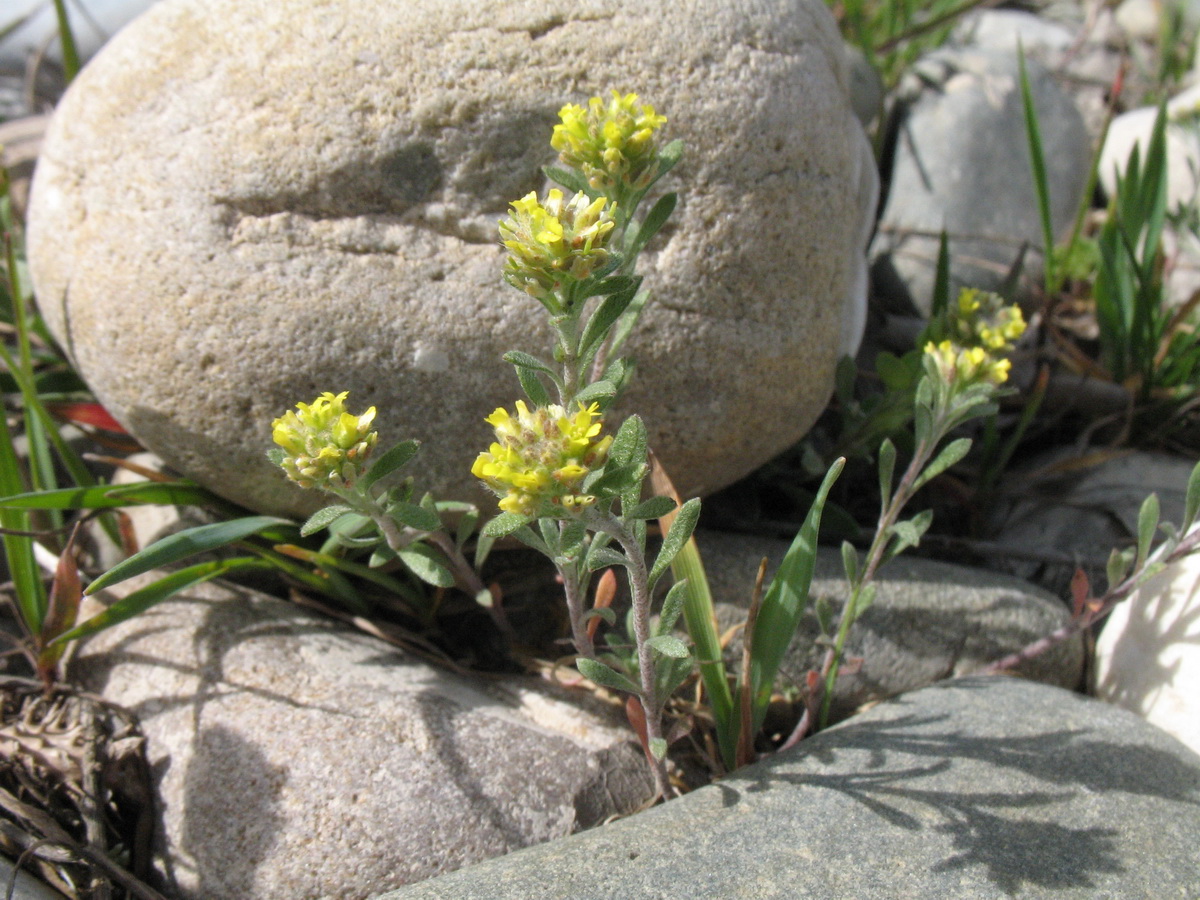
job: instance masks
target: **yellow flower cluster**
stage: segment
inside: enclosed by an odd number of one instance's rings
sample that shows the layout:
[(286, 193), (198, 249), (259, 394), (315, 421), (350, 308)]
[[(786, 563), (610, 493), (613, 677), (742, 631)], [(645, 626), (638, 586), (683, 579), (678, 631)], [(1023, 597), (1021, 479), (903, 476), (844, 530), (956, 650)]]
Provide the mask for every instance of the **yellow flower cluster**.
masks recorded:
[(344, 405), (348, 392), (335, 395), (325, 391), (312, 404), (298, 403), (295, 411), (289, 411), (272, 422), (272, 436), (275, 443), (284, 449), (285, 455), (280, 464), (289, 478), (304, 488), (320, 487), (343, 488), (353, 484), (377, 441), (377, 433), (369, 429), (377, 413), (374, 406), (358, 417), (346, 411)]
[(986, 382), (998, 385), (1007, 380), (1012, 364), (1005, 356), (1024, 332), (1026, 326), (1019, 307), (1005, 304), (999, 295), (973, 290), (963, 290), (949, 316), (950, 339), (927, 342), (924, 353), (932, 359), (943, 379), (948, 383), (964, 384)]
[(658, 163), (655, 133), (666, 121), (666, 117), (656, 114), (652, 106), (640, 104), (636, 94), (630, 93), (623, 96), (615, 89), (607, 105), (600, 97), (591, 97), (586, 108), (572, 104), (565, 105), (560, 112), (561, 123), (554, 128), (551, 143), (565, 165), (582, 171), (592, 189), (613, 195), (620, 186), (638, 190), (646, 187), (657, 173)]
[(534, 191), (512, 203), (512, 216), (500, 222), (499, 228), (503, 244), (511, 252), (503, 268), (504, 279), (512, 285), (539, 299), (549, 299), (566, 276), (581, 281), (608, 260), (607, 242), (615, 223), (612, 216), (617, 206), (600, 197), (591, 202), (582, 191), (566, 202), (561, 191), (551, 188), (544, 202), (539, 202)]
[(956, 312), (953, 317), (959, 339), (966, 345), (981, 346), (990, 351), (1007, 351), (1024, 332), (1026, 326), (1020, 308), (1015, 305), (1006, 305), (999, 295), (972, 289), (961, 291), (958, 299)]
[(494, 427), (496, 439), (487, 452), (478, 455), (471, 472), (500, 497), (499, 506), (504, 511), (527, 516), (552, 515), (586, 508), (595, 502), (595, 497), (578, 493), (578, 488), (585, 476), (604, 461), (613, 438), (607, 436), (597, 439), (603, 426), (597, 404), (585, 407), (581, 404), (578, 412), (570, 417), (560, 405), (550, 405), (529, 410), (523, 401), (517, 401), (515, 417), (502, 407), (484, 420)]

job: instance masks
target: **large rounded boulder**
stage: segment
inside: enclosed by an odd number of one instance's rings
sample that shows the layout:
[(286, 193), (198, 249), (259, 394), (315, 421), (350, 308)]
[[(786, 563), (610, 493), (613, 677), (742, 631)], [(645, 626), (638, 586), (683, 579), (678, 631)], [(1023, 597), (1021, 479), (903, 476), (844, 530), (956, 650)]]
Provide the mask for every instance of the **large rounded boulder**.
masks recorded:
[(299, 513), (313, 505), (266, 460), (272, 418), (323, 391), (349, 391), (352, 410), (377, 404), (383, 443), (410, 436), (424, 441), (417, 483), (444, 497), (481, 497), (468, 468), (491, 437), (483, 416), (520, 396), (516, 378), (501, 356), (507, 348), (545, 353), (550, 338), (540, 305), (502, 283), (497, 224), (512, 200), (545, 185), (539, 168), (555, 159), (548, 140), (560, 106), (610, 90), (634, 91), (669, 117), (664, 139), (683, 138), (685, 159), (659, 186), (682, 195), (675, 217), (640, 261), (654, 297), (628, 349), (639, 370), (618, 411), (643, 414), (655, 449), (684, 495), (709, 492), (745, 474), (802, 436), (827, 401), (838, 353), (856, 340), (864, 297), (862, 252), (876, 181), (870, 150), (848, 105), (845, 63), (835, 24), (820, 0), (537, 0), (288, 0), (267, 4), (230, 0), (163, 0), (113, 39), (76, 80), (59, 107), (35, 175), (29, 226), (29, 261), (44, 318), (103, 403), (133, 434), (177, 469), (229, 498), (259, 510)]

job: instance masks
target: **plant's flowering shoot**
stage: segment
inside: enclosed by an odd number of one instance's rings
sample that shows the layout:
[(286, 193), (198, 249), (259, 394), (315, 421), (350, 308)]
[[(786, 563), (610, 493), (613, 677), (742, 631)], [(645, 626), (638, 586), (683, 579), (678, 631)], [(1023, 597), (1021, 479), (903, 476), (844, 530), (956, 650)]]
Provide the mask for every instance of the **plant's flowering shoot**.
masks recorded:
[(961, 347), (948, 340), (944, 340), (938, 343), (928, 342), (924, 349), (925, 356), (932, 359), (943, 381), (949, 384), (962, 383), (973, 383), (986, 380), (998, 385), (1006, 380), (1010, 362), (1006, 359), (991, 359), (984, 349), (979, 347)]
[(602, 197), (592, 201), (581, 191), (565, 202), (561, 190), (551, 189), (541, 204), (534, 191), (512, 203), (512, 216), (500, 222), (499, 228), (503, 244), (511, 252), (503, 268), (504, 279), (510, 284), (541, 300), (551, 300), (554, 291), (567, 277), (582, 281), (608, 260), (607, 244), (615, 223), (613, 217), (616, 206)]
[(957, 339), (967, 346), (980, 346), (992, 352), (1008, 352), (1024, 332), (1026, 326), (1020, 308), (1015, 305), (1005, 305), (1003, 298), (996, 294), (967, 288), (961, 292), (951, 318)]
[(272, 422), (272, 440), (285, 451), (280, 464), (289, 478), (304, 488), (319, 487), (337, 489), (352, 486), (377, 441), (377, 433), (369, 429), (377, 413), (374, 406), (358, 417), (346, 411), (344, 405), (348, 391), (337, 395), (327, 392), (320, 395), (312, 404), (298, 403), (295, 411), (289, 411)]
[(1024, 332), (1026, 326), (1019, 307), (1007, 304), (996, 294), (967, 289), (961, 292), (957, 301), (947, 312), (945, 332), (950, 336), (928, 341), (923, 352), (932, 360), (943, 380), (949, 384), (966, 384), (988, 382), (996, 386), (1007, 380), (1012, 365), (1005, 356)]
[(559, 114), (562, 123), (554, 127), (550, 145), (560, 153), (560, 159), (565, 165), (580, 171), (593, 189), (611, 195), (620, 195), (619, 188), (645, 189), (657, 174), (659, 164), (655, 133), (667, 120), (665, 116), (657, 115), (652, 106), (640, 104), (636, 94), (630, 93), (623, 96), (614, 89), (607, 105), (600, 97), (590, 98), (587, 108), (572, 104), (564, 105)]
[(500, 497), (499, 506), (503, 511), (526, 516), (556, 516), (584, 509), (595, 503), (596, 497), (579, 493), (579, 486), (588, 473), (603, 464), (612, 440), (610, 436), (599, 437), (603, 424), (596, 403), (586, 407), (580, 404), (578, 412), (570, 417), (560, 405), (550, 405), (529, 410), (523, 401), (517, 401), (515, 416), (500, 407), (484, 420), (494, 427), (496, 439), (487, 452), (478, 455), (471, 472)]

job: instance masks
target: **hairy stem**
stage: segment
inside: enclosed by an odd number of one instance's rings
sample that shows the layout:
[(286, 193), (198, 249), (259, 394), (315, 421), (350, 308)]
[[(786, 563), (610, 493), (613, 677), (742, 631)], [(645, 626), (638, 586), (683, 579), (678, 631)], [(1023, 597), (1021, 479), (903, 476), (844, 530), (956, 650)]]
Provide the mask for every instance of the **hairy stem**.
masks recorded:
[(585, 611), (584, 606), (585, 597), (581, 586), (576, 561), (556, 565), (563, 580), (563, 586), (573, 638), (577, 653), (581, 656), (590, 659), (595, 659), (595, 649), (584, 618)]
[[(649, 645), (651, 601), (644, 551), (619, 519), (607, 514), (592, 513), (588, 516), (589, 525), (612, 536), (622, 547), (629, 562), (627, 567), (632, 595), (634, 634), (638, 658), (641, 692), (640, 698), (645, 715), (648, 749), (662, 739), (662, 703), (657, 696), (656, 673), (653, 651)], [(651, 764), (659, 794), (665, 798), (675, 796), (667, 775), (664, 760), (651, 757)]]

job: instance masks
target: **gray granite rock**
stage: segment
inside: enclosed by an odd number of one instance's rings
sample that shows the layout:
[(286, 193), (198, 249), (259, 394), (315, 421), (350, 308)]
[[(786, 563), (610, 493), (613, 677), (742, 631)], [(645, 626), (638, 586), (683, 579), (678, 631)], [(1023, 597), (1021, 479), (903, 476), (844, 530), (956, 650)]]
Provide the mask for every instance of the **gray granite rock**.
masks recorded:
[(619, 709), (531, 678), (467, 677), (431, 665), (400, 649), (273, 598), (210, 583), (89, 640), (69, 669), (71, 681), (129, 708), (141, 718), (150, 763), (158, 773), (162, 816), (160, 843), (169, 895), (177, 898), (267, 900), (365, 897), (584, 827), (639, 807), (654, 791), (648, 770)]
[(1004, 477), (998, 491), (1012, 500), (998, 511), (989, 535), (1004, 551), (994, 559), (997, 567), (1035, 582), (1065, 597), (1076, 566), (1082, 566), (1091, 580), (1093, 591), (1102, 592), (1106, 587), (1105, 566), (1111, 550), (1129, 547), (1136, 541), (1138, 512), (1151, 492), (1158, 494), (1162, 520), (1179, 524), (1184, 513), (1186, 482), (1197, 461), (1169, 454), (1140, 451), (1123, 451), (1080, 458), (1067, 450), (1058, 450), (1031, 460), (1027, 466)]
[[(991, 572), (902, 556), (880, 569), (876, 602), (862, 614), (848, 638), (846, 653), (863, 660), (860, 672), (839, 677), (835, 693), (835, 714), (842, 717), (863, 704), (926, 686), (944, 678), (973, 673), (1064, 625), (1069, 615), (1063, 602), (1026, 582)], [(761, 558), (769, 558), (768, 583), (789, 545), (786, 541), (703, 531), (697, 536), (716, 603), (721, 632), (742, 622)], [(1077, 638), (1027, 662), (1018, 673), (1035, 680), (1072, 689), (1080, 683), (1083, 664), (1083, 644)], [(781, 677), (800, 686), (808, 669), (820, 668), (825, 650), (816, 644), (820, 626), (810, 606), (784, 664)], [(834, 613), (840, 610), (847, 591), (839, 552), (821, 548), (811, 594), (828, 599)], [(740, 632), (728, 648), (730, 664), (741, 665)]]
[[(1003, 51), (944, 48), (919, 62), (901, 87), (908, 108), (898, 119), (889, 187), (878, 232), (871, 249), (872, 273), (877, 288), (895, 309), (909, 304), (924, 314), (929, 312), (935, 276), (939, 231), (947, 230), (953, 285), (996, 289), (1019, 257), (1023, 243), (1029, 245), (1023, 272), (1032, 279), (1040, 269), (1041, 228), (1030, 164), (1015, 53)], [(1072, 223), (1085, 186), (1091, 152), (1087, 131), (1072, 101), (1043, 67), (1030, 59), (1028, 69), (1044, 150), (1055, 234)]]
[(1078, 900), (1200, 896), (1200, 758), (1167, 735), (1124, 711), (1059, 689), (1008, 678), (972, 678), (952, 681), (898, 698), (709, 787), (629, 819), (388, 894), (377, 900), (663, 900), (680, 897), (702, 900), (958, 898), (962, 900)]
[(550, 339), (540, 306), (501, 283), (497, 223), (509, 202), (542, 185), (539, 167), (554, 159), (548, 140), (560, 106), (615, 87), (636, 91), (669, 117), (668, 136), (686, 141), (686, 157), (664, 185), (683, 194), (671, 228), (642, 259), (655, 298), (629, 348), (640, 369), (623, 410), (643, 413), (655, 448), (684, 495), (704, 493), (740, 477), (799, 438), (825, 405), (840, 349), (856, 344), (865, 300), (864, 239), (876, 177), (870, 148), (849, 106), (846, 62), (834, 20), (822, 2), (620, 0), (426, 0), (419, 2), (296, 0), (264, 7), (239, 0), (163, 0), (110, 42), (72, 85), (47, 136), (30, 203), (30, 267), (45, 319), (106, 407), (167, 464), (234, 500), (268, 512), (312, 507), (264, 460), (272, 418), (323, 390), (350, 390), (352, 405), (378, 404), (384, 442), (415, 436), (426, 446), (414, 473), (439, 496), (486, 499), (468, 469), (490, 435), (481, 418), (520, 394), (503, 350), (545, 351)]

